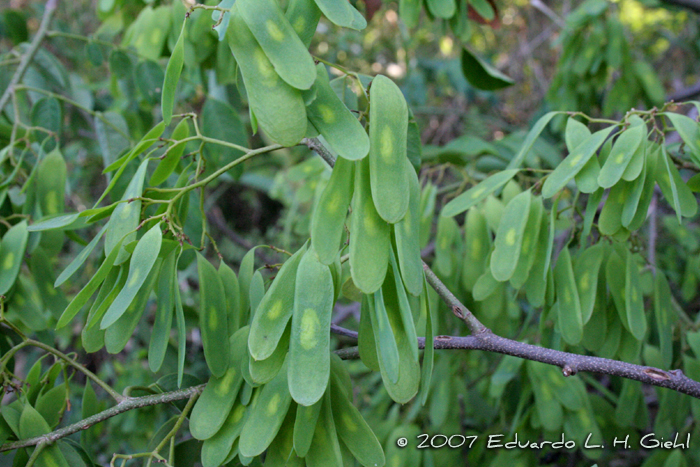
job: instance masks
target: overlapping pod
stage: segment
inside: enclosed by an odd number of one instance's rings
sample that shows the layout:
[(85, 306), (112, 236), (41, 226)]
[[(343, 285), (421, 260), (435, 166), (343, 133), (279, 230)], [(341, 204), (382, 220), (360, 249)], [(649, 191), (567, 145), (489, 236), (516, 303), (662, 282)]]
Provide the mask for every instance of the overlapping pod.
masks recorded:
[(294, 146), (306, 135), (307, 119), (304, 101), (300, 90), (293, 87), (281, 79), (265, 52), (234, 5), (231, 11), (231, 18), (227, 33), (229, 45), (239, 67), (246, 89), (250, 107), (259, 123), (273, 141), (285, 146)]
[(229, 359), (228, 318), (224, 288), (220, 276), (212, 264), (201, 255), (197, 253), (197, 266), (199, 274), (200, 302), (199, 323), (206, 362), (212, 374), (218, 377), (223, 377), (230, 365)]
[[(193, 408), (190, 417), (190, 431), (195, 439), (205, 440), (214, 436), (219, 430), (227, 419), (240, 390), (243, 379), (238, 365), (230, 365), (222, 377), (212, 376)], [(239, 348), (244, 349), (248, 328), (246, 327), (236, 332), (232, 337), (226, 339), (229, 348), (231, 361), (238, 362), (243, 356)], [(235, 344), (243, 342), (243, 346)]]
[(408, 208), (409, 179), (407, 171), (408, 167), (404, 162), (407, 157), (408, 108), (402, 92), (392, 80), (382, 75), (377, 75), (372, 82), (370, 90), (370, 128), (369, 133), (370, 145), (369, 156), (372, 199), (379, 214), (386, 222), (395, 223), (403, 218)]
[(527, 224), (530, 211), (530, 205), (532, 196), (530, 191), (525, 191), (514, 197), (507, 205), (501, 220), (496, 236), (495, 245), (495, 249), (491, 258), (491, 271), (495, 279), (502, 282), (510, 279), (515, 272), (521, 251), (524, 231)]
[(307, 250), (299, 264), (295, 287), (291, 337), (289, 351), (289, 389), (294, 400), (301, 405), (311, 405), (320, 399), (327, 387), (330, 371), (330, 340), (329, 329), (332, 310), (335, 301), (333, 280), (329, 267), (320, 263), (314, 250)]
[(307, 114), (310, 121), (332, 148), (342, 157), (349, 160), (358, 160), (365, 157), (370, 149), (370, 140), (362, 125), (338, 97), (331, 86), (325, 66), (320, 63), (316, 66), (317, 74), (313, 89), (316, 93), (316, 98), (307, 106)]
[(363, 292), (369, 294), (376, 292), (382, 285), (388, 267), (389, 257), (389, 248), (391, 248), (390, 233), (390, 226), (379, 215), (376, 210), (370, 186), (370, 171), (369, 162), (366, 158), (356, 162), (354, 195), (352, 203), (350, 257), (351, 272), (354, 283)]
[(285, 16), (298, 36), (306, 47), (310, 45), (312, 38), (316, 31), (321, 14), (321, 12), (314, 0), (289, 0)]
[(623, 132), (617, 139), (614, 144), (610, 153), (602, 167), (598, 179), (599, 185), (604, 188), (609, 188), (616, 184), (622, 177), (626, 168), (633, 156), (644, 140), (646, 129), (645, 125), (636, 125)]
[(324, 189), (314, 211), (311, 223), (311, 244), (321, 262), (326, 265), (330, 265), (338, 255), (338, 250), (342, 237), (348, 209), (353, 195), (355, 164), (339, 156), (336, 161), (330, 180)]
[(299, 89), (309, 89), (316, 78), (316, 71), (313, 60), (307, 49), (282, 11), (277, 0), (238, 0), (236, 3), (237, 9), (279, 76), (292, 87)]
[(294, 308), (294, 298), (299, 264), (308, 250), (305, 245), (283, 264), (271, 285), (263, 297), (252, 320), (248, 340), (248, 344), (251, 356), (256, 360), (264, 360), (268, 358), (274, 353), (292, 315)]

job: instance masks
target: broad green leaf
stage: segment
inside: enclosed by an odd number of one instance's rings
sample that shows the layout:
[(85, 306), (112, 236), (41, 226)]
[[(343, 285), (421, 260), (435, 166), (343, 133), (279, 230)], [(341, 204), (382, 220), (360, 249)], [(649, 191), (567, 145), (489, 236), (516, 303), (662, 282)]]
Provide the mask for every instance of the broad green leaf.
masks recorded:
[(234, 441), (238, 438), (250, 412), (245, 406), (239, 403), (233, 406), (222, 426), (216, 434), (205, 440), (202, 446), (201, 459), (203, 467), (218, 467), (221, 465), (225, 465), (225, 461), (234, 444)]
[(174, 290), (175, 282), (173, 278), (176, 274), (176, 262), (178, 255), (178, 251), (174, 250), (165, 258), (160, 271), (156, 288), (156, 294), (158, 299), (155, 319), (148, 350), (148, 360), (151, 371), (155, 373), (160, 369), (164, 360), (169, 340), (175, 304)]
[(396, 340), (387, 314), (387, 310), (385, 306), (382, 289), (379, 289), (373, 296), (369, 298), (369, 314), (377, 350), (377, 356), (382, 365), (387, 376), (393, 383), (397, 382), (399, 377), (399, 355)]
[[(208, 97), (201, 114), (201, 131), (207, 137), (235, 144), (244, 147), (248, 146), (248, 136), (244, 125), (241, 121), (237, 111), (227, 103), (213, 98)], [(241, 157), (244, 153), (237, 149), (214, 143), (207, 143), (204, 148), (205, 157), (217, 168), (229, 163)], [(227, 173), (235, 178), (239, 178), (243, 171), (241, 166), (236, 166)]]
[(452, 217), (465, 211), (481, 201), (511, 180), (519, 170), (517, 169), (512, 169), (499, 172), (487, 178), (475, 186), (471, 188), (446, 204), (441, 213), (441, 216), (448, 217)]
[(285, 11), (285, 16), (304, 45), (308, 48), (316, 31), (319, 20), (320, 20), (321, 12), (314, 0), (290, 0)]
[(29, 234), (27, 230), (27, 221), (24, 220), (13, 226), (3, 235), (0, 247), (0, 295), (6, 295), (16, 281), (23, 259), (27, 245)]
[(659, 343), (660, 351), (664, 364), (664, 368), (670, 368), (673, 358), (673, 331), (676, 323), (674, 323), (676, 314), (673, 309), (672, 296), (668, 282), (664, 273), (660, 271), (656, 272), (654, 286), (654, 311), (657, 331), (659, 336)]
[(675, 211), (680, 224), (681, 216), (686, 217), (691, 217), (696, 214), (698, 206), (695, 197), (681, 177), (676, 167), (667, 154), (664, 146), (662, 146), (659, 156), (661, 160), (657, 161), (656, 170), (656, 180), (666, 200), (671, 204)]
[(560, 330), (562, 336), (566, 342), (572, 345), (576, 345), (580, 342), (583, 335), (583, 323), (580, 299), (571, 263), (569, 250), (565, 247), (561, 252), (554, 270), (556, 289), (559, 304)]
[(467, 291), (471, 292), (477, 280), (484, 272), (485, 267), (491, 244), (491, 235), (489, 231), (483, 211), (478, 207), (474, 207), (467, 212), (465, 223), (465, 239), (464, 237), (465, 251), (462, 271), (461, 273), (462, 283)]
[(100, 324), (100, 329), (105, 329), (117, 321), (124, 313), (144, 283), (155, 263), (159, 253), (162, 241), (162, 232), (160, 228), (160, 224), (155, 224), (139, 241), (134, 250), (133, 257), (130, 263), (129, 272), (125, 286), (121, 291), (105, 314)]
[(639, 147), (643, 143), (646, 132), (645, 125), (636, 125), (626, 130), (619, 135), (612, 147), (611, 151), (601, 169), (598, 179), (599, 185), (604, 188), (609, 188), (616, 184), (620, 179), (633, 156)]
[[(159, 163), (150, 179), (149, 184), (152, 186), (157, 186), (164, 182), (177, 167), (187, 143), (176, 143), (168, 148), (163, 158)], [(182, 119), (175, 128), (169, 138), (177, 141), (185, 139), (189, 137), (189, 125), (187, 119)]]
[(575, 263), (574, 272), (581, 305), (582, 321), (584, 325), (589, 321), (593, 313), (597, 292), (598, 276), (602, 262), (604, 253), (604, 243), (598, 243), (582, 252)]
[(426, 0), (426, 6), (429, 12), (434, 16), (438, 18), (449, 19), (456, 13), (457, 9), (457, 5), (455, 0)]
[[(461, 53), (461, 62), (462, 72), (471, 85), (480, 90), (492, 91), (504, 88), (514, 84), (514, 80), (502, 73), (465, 47), (463, 47)], [(438, 0), (442, 2), (447, 0)]]
[(409, 293), (415, 296), (421, 295), (423, 276), (423, 269), (420, 251), (420, 239), (419, 235), (420, 229), (419, 205), (420, 201), (420, 185), (415, 170), (407, 170), (409, 179), (409, 207), (403, 219), (394, 225), (393, 229), (399, 266), (404, 285)]
[(173, 49), (166, 69), (161, 96), (161, 109), (165, 126), (169, 125), (172, 118), (175, 94), (177, 86), (184, 62), (184, 39), (186, 22), (183, 21), (182, 27), (176, 43)]
[(324, 15), (333, 23), (339, 26), (360, 30), (364, 29), (367, 25), (366, 22), (362, 16), (351, 4), (344, 2), (339, 2), (335, 0), (315, 0), (317, 5)]
[(564, 417), (564, 413), (560, 402), (555, 398), (553, 389), (550, 384), (546, 384), (542, 379), (541, 372), (542, 368), (545, 364), (528, 360), (526, 363), (528, 376), (532, 387), (535, 398), (535, 407), (543, 428), (548, 431), (553, 432), (561, 429)]
[(515, 169), (519, 167), (536, 140), (553, 117), (561, 113), (562, 112), (553, 111), (541, 116), (528, 133), (519, 151), (513, 159), (508, 164), (507, 169)]
[(565, 141), (567, 149), (571, 154), (578, 146), (591, 136), (591, 132), (586, 125), (580, 122), (573, 117), (570, 117), (567, 121), (565, 132)]
[(560, 163), (557, 167), (547, 178), (542, 189), (542, 194), (544, 198), (550, 198), (565, 186), (584, 166), (595, 153), (597, 149), (601, 146), (614, 127), (611, 126), (594, 133), (582, 143)]
[(323, 398), (310, 406), (297, 405), (295, 422), (293, 436), (293, 441), (294, 451), (301, 457), (306, 457), (312, 443), (316, 426), (324, 400)]
[(640, 288), (639, 277), (639, 269), (632, 253), (628, 252), (626, 260), (625, 283), (625, 306), (629, 328), (636, 339), (640, 340), (644, 339), (647, 327), (646, 316), (645, 316), (642, 292)]

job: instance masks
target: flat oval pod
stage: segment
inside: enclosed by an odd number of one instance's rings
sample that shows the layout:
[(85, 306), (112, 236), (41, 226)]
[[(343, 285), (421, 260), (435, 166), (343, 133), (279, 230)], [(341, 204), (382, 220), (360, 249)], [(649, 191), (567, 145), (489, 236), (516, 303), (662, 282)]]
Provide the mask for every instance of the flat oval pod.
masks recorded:
[(587, 349), (596, 353), (602, 347), (605, 342), (607, 335), (607, 318), (604, 307), (593, 313), (584, 327), (584, 333), (582, 341), (582, 345)]
[(441, 213), (441, 216), (452, 217), (465, 211), (475, 205), (500, 188), (513, 178), (519, 169), (511, 169), (498, 172), (458, 196), (446, 204)]
[(223, 425), (215, 435), (205, 440), (202, 445), (201, 460), (203, 467), (218, 467), (225, 464), (225, 461), (234, 444), (234, 442), (239, 436), (250, 412), (247, 407), (241, 404), (235, 404), (231, 409)]
[(3, 237), (0, 246), (1, 257), (0, 262), (0, 295), (6, 294), (16, 281), (26, 248), (29, 234), (27, 230), (27, 221), (23, 220), (9, 229)]
[(317, 5), (326, 17), (333, 23), (339, 26), (360, 30), (364, 29), (366, 26), (366, 22), (362, 16), (351, 4), (344, 2), (339, 2), (335, 0), (315, 0)]
[[(194, 406), (190, 418), (190, 431), (193, 437), (200, 440), (205, 440), (213, 437), (218, 432), (228, 418), (242, 384), (243, 380), (241, 372), (237, 365), (230, 365), (222, 377), (212, 376)], [(229, 339), (230, 361), (237, 362), (243, 357), (234, 344), (237, 340), (241, 341), (248, 329), (243, 327)]]
[(199, 274), (200, 305), (199, 322), (205, 359), (212, 375), (222, 377), (230, 366), (228, 342), (228, 319), (224, 289), (221, 278), (211, 263), (197, 252), (197, 266)]
[(265, 451), (276, 436), (287, 414), (292, 398), (289, 390), (287, 368), (283, 367), (274, 379), (259, 389), (260, 393), (241, 432), (238, 448), (240, 453), (247, 457), (254, 457)]
[(314, 0), (290, 0), (285, 12), (285, 16), (298, 36), (301, 40), (304, 46), (308, 48), (316, 31), (321, 14), (321, 12)]
[(542, 188), (542, 197), (549, 198), (565, 187), (568, 182), (579, 172), (595, 153), (603, 143), (614, 127), (610, 126), (594, 133), (583, 142), (577, 146), (575, 150), (566, 157), (547, 178)]
[(316, 77), (316, 69), (312, 57), (275, 0), (238, 0), (237, 5), (237, 10), (248, 26), (250, 30), (278, 74), (283, 80), (291, 86), (298, 89), (310, 89)]
[(67, 169), (65, 160), (58, 149), (54, 149), (39, 163), (37, 175), (37, 198), (41, 207), (43, 215), (48, 216), (59, 214), (64, 211)]
[(583, 323), (580, 300), (572, 267), (569, 250), (565, 247), (561, 252), (557, 261), (554, 271), (556, 290), (559, 304), (560, 330), (563, 339), (568, 343), (572, 345), (576, 345), (581, 341), (583, 334)]
[(358, 349), (360, 358), (365, 365), (373, 371), (380, 371), (377, 355), (377, 346), (373, 329), (372, 320), (370, 313), (370, 306), (374, 307), (374, 297), (363, 294), (361, 300), (361, 308), (360, 306), (361, 315), (358, 336)]
[(339, 98), (331, 87), (327, 71), (324, 64), (320, 63), (316, 66), (317, 74), (314, 86), (316, 97), (307, 107), (307, 114), (309, 119), (332, 148), (342, 157), (349, 160), (358, 160), (367, 156), (370, 149), (370, 140), (362, 125)]
[(547, 216), (543, 215), (541, 220), (541, 224), (537, 241), (535, 247), (535, 260), (532, 266), (527, 280), (524, 286), (527, 298), (531, 305), (535, 307), (541, 307), (544, 303), (547, 284), (546, 275), (549, 266), (548, 255), (548, 250), (550, 238), (549, 231), (549, 222)]
[(363, 417), (339, 385), (334, 376), (331, 388), (332, 408), (337, 434), (362, 466), (383, 466), (385, 462), (384, 451), (376, 436)]
[(354, 283), (362, 292), (369, 294), (376, 292), (382, 285), (388, 268), (390, 241), (390, 226), (379, 215), (375, 207), (371, 192), (369, 170), (369, 160), (366, 158), (356, 162), (355, 185), (352, 207), (351, 224), (350, 258), (351, 272)]
[(382, 287), (385, 291), (385, 297), (393, 299), (395, 296), (395, 300), (407, 338), (408, 342), (416, 342), (411, 347), (413, 357), (417, 361), (419, 358), (419, 353), (417, 341), (417, 336), (414, 323), (412, 310), (407, 295), (400, 277), (400, 273), (396, 259), (392, 249), (390, 257), (392, 269), (387, 274), (387, 279)]
[(398, 302), (396, 298), (387, 293), (384, 302), (386, 309), (388, 318), (398, 351), (399, 358), (398, 367), (398, 379), (394, 382), (388, 376), (383, 358), (379, 359), (380, 368), (383, 382), (386, 389), (392, 399), (399, 403), (405, 403), (412, 399), (418, 392), (420, 381), (420, 366), (418, 360), (413, 357), (413, 352), (412, 347), (416, 345), (415, 341), (409, 341), (409, 334), (404, 328), (400, 312), (398, 308)]
[(639, 268), (633, 254), (628, 251), (627, 253), (625, 273), (625, 288), (624, 293), (626, 314), (630, 332), (638, 340), (643, 340), (647, 329), (647, 323), (644, 308), (642, 292), (640, 288), (639, 277)]
[(329, 268), (319, 262), (314, 250), (308, 250), (301, 259), (297, 272), (294, 297), (294, 308), (289, 355), (289, 389), (294, 400), (301, 405), (311, 405), (320, 399), (327, 387), (330, 371), (330, 320), (335, 299), (333, 279)]
[(464, 242), (466, 247), (461, 277), (463, 286), (471, 292), (477, 280), (484, 272), (491, 244), (491, 236), (489, 232), (485, 216), (480, 208), (474, 207), (469, 210), (466, 215), (465, 224)]
[(407, 143), (408, 111), (405, 99), (400, 89), (392, 80), (382, 75), (378, 75), (373, 79), (370, 91), (370, 122), (369, 138), (370, 142), (369, 159), (372, 198), (378, 213), (386, 222), (395, 223), (403, 218), (408, 208), (408, 197), (409, 185), (407, 167), (404, 161), (407, 157)]
[(160, 228), (160, 224), (156, 224), (139, 240), (134, 250), (132, 259), (130, 263), (128, 278), (124, 287), (106, 312), (100, 324), (100, 329), (105, 329), (117, 321), (125, 312), (127, 308), (143, 285), (155, 263), (162, 244), (162, 232)]
[(162, 365), (168, 345), (174, 312), (175, 302), (174, 290), (175, 282), (172, 277), (176, 274), (176, 262), (178, 255), (178, 251), (174, 250), (164, 259), (159, 275), (155, 290), (158, 299), (155, 318), (148, 351), (148, 359), (149, 367), (153, 373), (158, 371)]
[[(153, 187), (165, 182), (177, 167), (187, 143), (175, 143), (167, 149), (151, 177), (149, 183)], [(177, 125), (171, 134), (170, 139), (177, 141), (183, 140), (189, 137), (190, 133), (188, 119), (182, 119)]]
[(513, 198), (507, 205), (498, 228), (495, 241), (495, 248), (491, 258), (490, 266), (493, 277), (497, 280), (502, 282), (510, 279), (514, 274), (521, 252), (524, 230), (527, 224), (530, 211), (530, 205), (532, 196), (529, 190), (521, 193)]
[(250, 333), (248, 339), (248, 346), (251, 356), (256, 360), (264, 360), (268, 358), (274, 353), (292, 315), (294, 308), (294, 298), (299, 264), (307, 250), (305, 245), (283, 264), (271, 285), (258, 306), (258, 310), (254, 316), (250, 328)]
[[(122, 247), (135, 239), (137, 234), (135, 230), (138, 226), (141, 212), (141, 202), (138, 198), (130, 202), (128, 200), (142, 196), (144, 180), (149, 159), (144, 159), (127, 187), (121, 199), (123, 202), (117, 205), (112, 214), (109, 221), (105, 238), (105, 255), (109, 255), (112, 250), (121, 239), (124, 238), (121, 249), (114, 263), (119, 265), (129, 257), (128, 252)], [(115, 175), (112, 180), (114, 181), (117, 176)]]
[(317, 422), (312, 444), (306, 457), (306, 463), (307, 467), (343, 467), (343, 463), (334, 420), (332, 410), (331, 395), (329, 390), (324, 395), (320, 414)]
[(339, 246), (342, 239), (346, 217), (353, 193), (355, 164), (342, 158), (337, 158), (329, 181), (324, 189), (314, 210), (311, 222), (311, 245), (318, 255), (320, 263), (327, 265), (331, 265), (338, 255)]
[(575, 181), (577, 186), (582, 193), (591, 193), (599, 188), (598, 182), (598, 178), (600, 171), (600, 164), (598, 158), (594, 156), (590, 158), (588, 162), (583, 167), (575, 176)]
[(267, 358), (263, 360), (256, 360), (253, 358), (249, 358), (249, 373), (253, 381), (260, 384), (265, 384), (273, 379), (282, 367), (289, 349), (289, 342), (291, 330), (291, 324), (288, 324), (273, 353)]
[(105, 347), (109, 353), (114, 354), (121, 352), (129, 341), (145, 310), (146, 305), (155, 284), (163, 260), (159, 257), (148, 275), (143, 285), (123, 314), (117, 321), (105, 330)]
[(522, 238), (521, 252), (517, 264), (516, 268), (510, 280), (511, 285), (516, 289), (520, 289), (526, 283), (530, 271), (535, 261), (537, 252), (535, 247), (538, 240), (541, 226), (544, 209), (541, 196), (533, 196), (530, 205), (527, 223), (524, 230)]
[(622, 228), (621, 219), (623, 207), (631, 191), (631, 183), (623, 181), (621, 181), (612, 188), (609, 193), (598, 220), (598, 229), (602, 235), (611, 236), (618, 232)]
[(647, 153), (650, 149), (650, 144), (645, 140), (642, 142), (634, 153), (631, 159), (627, 165), (622, 175), (622, 179), (628, 181), (636, 180), (640, 175), (643, 169)]
[(584, 325), (588, 322), (592, 315), (596, 298), (599, 271), (602, 263), (604, 251), (604, 243), (599, 243), (585, 250), (576, 261), (574, 271), (576, 283), (581, 305), (582, 321)]
[(255, 113), (256, 120), (273, 141), (284, 146), (293, 146), (299, 143), (306, 133), (307, 119), (304, 101), (300, 91), (281, 80), (270, 61), (234, 5), (231, 11), (230, 25), (227, 30), (229, 45), (239, 67), (245, 86), (251, 110)]
[(420, 251), (420, 213), (419, 209), (420, 199), (420, 185), (415, 170), (407, 169), (409, 181), (409, 206), (404, 218), (393, 226), (398, 261), (402, 279), (407, 291), (414, 296), (419, 296), (422, 290), (423, 274), (423, 269)]
[(325, 399), (321, 398), (315, 403), (310, 406), (297, 405), (293, 434), (293, 441), (294, 451), (301, 457), (305, 457), (310, 449), (321, 410), (323, 404)]
[(371, 297), (369, 297), (369, 312), (371, 323), (371, 328), (373, 332), (377, 350), (377, 357), (380, 363), (380, 367), (390, 380), (395, 383), (399, 380), (399, 353), (396, 341), (388, 316), (384, 301), (382, 288)]
[(641, 145), (645, 135), (646, 129), (645, 125), (635, 125), (621, 133), (613, 145), (611, 151), (601, 169), (598, 179), (599, 185), (604, 188), (609, 188), (616, 184), (621, 178), (626, 168), (639, 146)]
[(449, 19), (456, 13), (457, 7), (455, 0), (426, 0), (426, 5), (431, 14), (436, 17), (445, 19)]
[(460, 234), (459, 227), (453, 218), (441, 216), (438, 221), (435, 244), (435, 258), (434, 265), (437, 271), (444, 277), (451, 277), (455, 269), (455, 261), (454, 254), (455, 250), (454, 245)]

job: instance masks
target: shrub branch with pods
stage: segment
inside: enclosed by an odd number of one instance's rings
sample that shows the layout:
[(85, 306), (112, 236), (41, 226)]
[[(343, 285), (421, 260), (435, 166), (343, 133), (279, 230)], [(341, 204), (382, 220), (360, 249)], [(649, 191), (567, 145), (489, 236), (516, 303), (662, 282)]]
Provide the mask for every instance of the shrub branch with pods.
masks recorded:
[[(275, 0), (224, 0), (218, 7), (198, 5), (185, 14), (162, 80), (162, 120), (105, 169), (111, 181), (93, 208), (65, 215), (62, 198), (67, 168), (48, 117), (30, 127), (21, 123), (18, 94), (42, 93), (47, 114), (59, 102), (80, 105), (57, 94), (20, 83), (46, 32), (57, 2), (49, 2), (39, 30), (0, 101), (0, 110), (12, 101), (15, 119), (9, 146), (1, 151), (17, 168), (2, 185), (7, 187), (23, 169), (24, 145), (42, 156), (26, 183), (34, 182), (37, 201), (31, 210), (5, 219), (0, 291), (4, 296), (0, 321), (19, 340), (0, 357), (5, 392), (17, 385), (7, 363), (23, 348), (38, 347), (57, 361), (42, 378), (39, 361), (24, 380), (30, 389), (2, 409), (0, 452), (26, 448), (27, 464), (65, 465), (84, 452), (64, 438), (128, 410), (188, 400), (153, 450), (138, 454), (115, 454), (112, 463), (138, 458), (174, 465), (175, 437), (188, 418), (190, 435), (202, 442), (201, 463), (206, 467), (237, 461), (250, 466), (264, 455), (265, 465), (340, 465), (353, 458), (363, 465), (383, 465), (400, 454), (383, 445), (353, 403), (352, 380), (343, 359), (358, 359), (377, 373), (393, 402), (428, 401), (436, 349), (482, 350), (525, 359), (541, 424), (550, 432), (577, 420), (579, 431), (602, 437), (581, 379), (567, 378), (583, 371), (611, 375), (670, 389), (700, 399), (700, 384), (679, 369), (666, 371), (674, 362), (673, 331), (677, 317), (667, 278), (653, 263), (647, 266), (633, 237), (645, 222), (657, 187), (680, 221), (696, 214), (695, 178), (685, 183), (676, 165), (695, 170), (700, 164), (700, 126), (671, 104), (647, 111), (629, 111), (621, 121), (593, 119), (579, 113), (549, 112), (537, 122), (508, 166), (459, 193), (443, 207), (437, 227), (434, 270), (420, 259), (426, 212), (430, 223), (437, 190), (429, 183), (420, 187), (420, 140), (417, 125), (398, 85), (385, 76), (368, 77), (336, 67), (350, 79), (352, 88), (330, 79), (325, 62), (315, 61), (307, 49), (322, 14), (338, 26), (362, 30), (367, 22), (350, 3), (327, 0), (292, 0), (284, 12)], [(199, 189), (202, 214), (205, 187), (254, 157), (302, 144), (316, 152), (333, 170), (312, 212), (310, 240), (285, 260), (268, 289), (254, 266), (255, 247), (246, 254), (237, 274), (222, 260), (217, 270), (200, 252), (195, 253), (199, 282), (199, 326), (210, 381), (187, 387), (185, 377), (186, 328), (177, 266), (188, 250), (201, 250), (209, 237), (204, 213), (200, 247), (195, 247), (185, 231), (190, 195)], [(247, 96), (253, 130), (261, 129), (272, 143), (255, 149), (199, 123), (197, 113), (172, 114), (186, 57), (187, 23), (195, 10), (212, 10), (215, 31), (230, 49)], [(142, 319), (151, 291), (159, 298), (147, 357), (150, 369), (156, 373), (163, 364), (174, 320), (178, 338), (178, 372), (150, 386), (151, 395), (120, 394), (75, 359), (44, 343), (27, 337), (28, 332), (69, 325), (96, 293), (82, 328), (84, 350), (121, 353)], [(60, 250), (65, 234), (110, 217), (108, 221), (57, 278), (36, 286), (54, 290), (77, 272), (104, 237), (104, 260), (80, 292), (49, 318), (24, 306), (33, 292), (19, 272), (26, 252), (31, 252), (30, 270), (50, 263), (43, 255)], [(522, 168), (537, 138), (556, 115), (568, 115), (565, 138), (569, 156), (524, 191), (516, 180), (541, 169)], [(539, 330), (541, 347), (498, 335), (499, 298), (519, 291), (532, 308), (542, 308)], [(58, 429), (69, 387), (68, 366), (87, 376), (82, 421)], [(341, 294), (362, 302), (358, 333), (330, 323), (333, 306)], [(472, 335), (435, 335), (444, 320), (430, 287)], [(652, 327), (657, 338), (657, 367), (623, 362), (635, 360)], [(133, 164), (139, 163), (120, 200), (101, 207), (102, 202)], [(689, 162), (670, 154), (664, 138), (671, 131), (679, 132)], [(117, 402), (112, 408), (91, 412), (95, 383)], [(332, 351), (331, 332), (357, 340), (357, 346)], [(233, 121), (238, 118), (224, 104), (208, 103), (216, 116)], [(92, 113), (96, 120), (118, 132), (122, 128), (103, 114)], [(652, 296), (654, 323), (649, 324), (643, 295)], [(48, 136), (37, 146), (31, 132), (43, 127)], [(697, 380), (700, 366), (693, 360), (684, 369)], [(351, 92), (358, 107), (351, 110), (341, 96)], [(464, 238), (454, 217), (466, 212)], [(641, 275), (654, 272), (650, 287), (643, 287)], [(456, 297), (457, 290), (465, 291), (469, 308)], [(188, 143), (200, 145), (192, 154), (183, 154)], [(543, 381), (558, 389), (557, 394), (542, 390)], [(179, 120), (167, 138), (163, 136), (173, 120)], [(585, 211), (578, 211), (579, 196), (585, 199)], [(463, 261), (454, 255), (464, 243)]]

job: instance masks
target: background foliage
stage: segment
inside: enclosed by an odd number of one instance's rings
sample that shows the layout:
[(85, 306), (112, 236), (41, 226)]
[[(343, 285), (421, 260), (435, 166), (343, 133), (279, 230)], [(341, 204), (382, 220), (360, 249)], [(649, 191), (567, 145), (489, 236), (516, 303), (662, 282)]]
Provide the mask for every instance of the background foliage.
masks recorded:
[[(290, 137), (295, 114), (281, 112), (282, 103), (261, 92), (245, 47), (231, 51), (228, 42), (243, 43), (241, 23), (253, 29), (255, 20), (228, 15), (233, 2), (204, 2), (208, 9), (177, 1), (110, 0), (59, 3), (48, 28), (42, 30), (45, 2), (14, 0), (0, 12), (0, 91), (9, 97), (0, 108), (0, 274), (3, 395), (0, 440), (4, 443), (42, 435), (136, 398), (187, 388), (178, 401), (132, 409), (39, 449), (22, 447), (0, 455), (1, 465), (101, 465), (166, 460), (172, 465), (284, 465), (291, 441), (298, 454), (304, 444), (294, 425), (305, 409), (293, 410), (314, 392), (316, 424), (303, 425), (312, 447), (306, 459), (292, 458), (294, 465), (368, 464), (379, 448), (388, 465), (693, 465), (700, 456), (694, 443), (686, 450), (640, 449), (640, 437), (697, 439), (698, 400), (688, 395), (609, 374), (562, 377), (558, 368), (498, 353), (464, 350), (415, 351), (412, 336), (466, 336), (474, 329), (431, 289), (416, 285), (418, 252), (444, 284), (495, 334), (520, 342), (659, 368), (647, 378), (670, 378), (668, 370), (677, 369), (700, 380), (700, 340), (697, 326), (700, 234), (696, 224), (699, 156), (697, 102), (678, 106), (667, 102), (692, 98), (698, 76), (698, 10), (655, 1), (514, 2), (427, 0), (349, 2), (360, 11), (344, 28), (324, 16), (299, 39), (319, 64), (290, 47), (278, 47), (293, 73), (272, 70), (287, 80), (302, 80), (304, 70), (330, 80), (303, 93), (289, 83), (296, 101), (339, 159), (332, 172), (320, 147), (312, 130)], [(245, 337), (249, 317), (273, 307), (273, 297), (286, 296), (285, 310), (296, 306), (283, 264), (313, 293), (332, 300), (315, 306), (333, 310), (330, 349), (303, 356), (293, 326), (278, 326), (280, 345), (264, 386), (249, 374), (230, 376), (239, 386), (227, 401), (215, 401), (198, 386), (210, 380), (224, 386), (229, 366), (264, 353)], [(373, 152), (383, 122), (406, 133), (406, 175), (416, 173), (419, 185), (389, 185), (380, 197), (371, 176), (379, 171), (359, 148), (367, 127)], [(391, 202), (410, 198), (415, 249), (403, 256), (398, 232), (391, 247), (376, 250), (358, 215), (370, 200), (388, 233)], [(241, 434), (235, 411), (278, 396), (293, 407)], [(486, 449), (486, 436), (496, 433), (511, 441), (516, 432), (521, 441), (575, 439), (577, 449)], [(420, 433), (479, 437), (472, 447), (415, 450)], [(330, 185), (350, 204), (352, 173), (372, 194), (355, 182), (351, 216), (346, 217), (351, 247), (344, 249), (346, 212), (322, 211)], [(340, 413), (361, 425), (357, 407), (374, 434), (359, 441), (343, 430)], [(332, 113), (346, 122), (336, 134), (319, 104), (331, 102), (329, 89), (345, 104)], [(8, 87), (37, 33), (46, 34), (17, 86)], [(264, 457), (238, 455), (244, 439), (274, 441)], [(287, 347), (303, 383), (278, 381)], [(349, 360), (329, 359), (330, 378), (314, 384), (315, 370), (334, 349)], [(237, 433), (218, 446), (214, 419)], [(335, 227), (335, 241), (321, 246), (319, 229)], [(304, 253), (330, 249), (328, 267)], [(580, 449), (588, 434), (605, 449)], [(373, 260), (386, 253), (387, 281)], [(284, 12), (312, 1), (279, 1)], [(413, 376), (399, 384), (392, 376), (398, 367)], [(629, 450), (611, 444), (629, 435)], [(363, 281), (373, 273), (380, 276), (376, 287)], [(408, 437), (409, 448), (398, 449), (396, 439)], [(379, 332), (382, 315), (392, 331)]]

